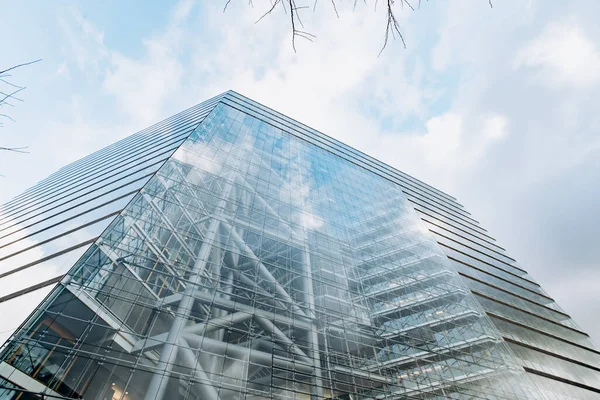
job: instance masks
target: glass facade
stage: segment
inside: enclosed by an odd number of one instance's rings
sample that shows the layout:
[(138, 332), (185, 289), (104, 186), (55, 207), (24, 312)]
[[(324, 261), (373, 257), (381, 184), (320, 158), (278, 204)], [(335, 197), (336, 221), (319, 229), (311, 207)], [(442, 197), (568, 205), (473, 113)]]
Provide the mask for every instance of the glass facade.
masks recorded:
[(0, 216), (0, 329), (8, 339), (0, 352), (0, 399), (65, 398), (140, 400), (187, 399), (430, 399), (588, 399), (600, 398), (600, 353), (583, 332), (454, 198), (349, 147), (234, 92), (228, 92), (64, 168), (5, 205)]

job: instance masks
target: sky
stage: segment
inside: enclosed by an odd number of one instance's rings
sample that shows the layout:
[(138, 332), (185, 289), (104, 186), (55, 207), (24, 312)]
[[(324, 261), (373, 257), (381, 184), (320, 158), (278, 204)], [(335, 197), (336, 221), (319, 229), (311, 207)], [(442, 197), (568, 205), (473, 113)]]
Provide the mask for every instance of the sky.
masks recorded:
[(301, 121), (457, 197), (464, 206), (594, 339), (600, 345), (600, 210), (600, 115), (597, 105), (600, 101), (600, 1), (501, 0), (489, 5), (487, 0), (428, 1), (415, 11), (398, 7), (397, 15), (406, 44), (392, 40), (379, 57), (385, 31), (384, 7), (375, 10), (372, 2), (338, 1), (339, 19), (328, 1), (318, 1), (315, 11), (304, 9), (301, 15), (306, 30), (315, 35), (313, 43), (298, 39), (294, 53), (288, 16), (280, 8), (256, 24), (257, 19), (270, 7), (267, 0), (232, 0), (223, 14), (224, 0), (198, 1), (124, 2), (113, 0), (98, 2), (67, 0), (58, 3), (41, 1), (3, 2), (1, 18), (4, 33), (0, 43), (0, 69), (42, 57), (42, 62), (14, 71), (11, 82), (27, 86), (15, 108), (5, 109), (17, 122), (5, 120), (0, 132), (0, 146), (28, 146), (29, 154), (0, 152), (0, 204), (7, 201), (62, 166), (219, 93), (231, 89)]

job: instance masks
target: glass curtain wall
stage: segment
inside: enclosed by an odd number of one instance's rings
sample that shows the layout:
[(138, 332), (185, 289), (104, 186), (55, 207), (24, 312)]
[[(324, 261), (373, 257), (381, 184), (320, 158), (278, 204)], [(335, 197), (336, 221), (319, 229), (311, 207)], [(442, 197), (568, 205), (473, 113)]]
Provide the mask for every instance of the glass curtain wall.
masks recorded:
[(600, 399), (600, 351), (569, 316), (488, 233), (455, 198), (338, 141), (230, 90), (59, 170), (0, 208), (0, 344), (26, 319), (25, 323), (2, 349), (0, 360), (0, 399), (38, 399), (41, 393), (58, 398), (112, 399), (297, 398), (495, 398)]
[(221, 96), (211, 99), (117, 142), (62, 168), (12, 200), (0, 207), (0, 344), (4, 342), (34, 309), (130, 201), (138, 191), (194, 130), (219, 100)]
[(488, 317), (458, 276), (398, 185), (245, 113), (221, 103), (139, 192), (2, 350), (0, 372), (4, 379), (2, 398), (24, 398), (22, 393), (10, 389), (13, 384), (67, 398), (147, 400), (177, 399), (304, 398), (373, 399), (386, 398), (485, 398), (508, 399), (539, 398), (537, 391)]

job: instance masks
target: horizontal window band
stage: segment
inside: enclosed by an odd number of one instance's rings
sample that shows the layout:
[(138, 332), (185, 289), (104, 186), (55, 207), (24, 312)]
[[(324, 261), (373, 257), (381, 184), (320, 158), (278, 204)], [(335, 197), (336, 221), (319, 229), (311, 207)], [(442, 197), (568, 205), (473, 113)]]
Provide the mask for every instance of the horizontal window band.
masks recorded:
[(438, 242), (439, 245), (441, 246), (452, 250), (463, 255), (471, 258), (478, 261), (491, 267), (502, 271), (508, 274), (541, 288), (541, 286), (537, 283), (528, 279), (522, 277), (504, 269), (479, 259), (473, 256), (456, 249), (446, 244)]
[(514, 320), (505, 317), (490, 311), (486, 311), (486, 314), (489, 316), (503, 321), (535, 332), (569, 344), (587, 351), (600, 355), (600, 351), (571, 341), (561, 337), (524, 324)]
[[(433, 222), (428, 219), (421, 216), (421, 219), (431, 225), (435, 226), (435, 227), (450, 233), (462, 239), (466, 240), (470, 243), (472, 243), (498, 255), (506, 258), (516, 263), (516, 260), (509, 256), (485, 245), (481, 243), (477, 242), (472, 239), (455, 232), (434, 222)], [(502, 249), (494, 244), (495, 248)], [(504, 249), (501, 250), (505, 251)], [(489, 242), (484, 242), (487, 243)]]
[[(393, 179), (382, 175), (372, 169), (375, 167), (364, 165), (362, 164), (362, 160), (354, 158), (348, 158), (349, 155), (345, 151), (334, 148), (322, 142), (321, 138), (313, 138), (296, 130), (291, 129), (282, 123), (283, 128), (277, 126), (278, 122), (274, 121), (270, 118), (266, 121), (259, 117), (255, 116), (258, 119), (278, 129), (282, 129), (287, 133), (329, 152), (339, 157), (372, 173), (374, 173), (386, 179), (399, 186), (403, 191), (406, 196), (411, 196), (410, 189), (406, 188), (406, 183), (400, 179), (396, 177), (392, 176)], [(470, 229), (479, 229), (484, 232), (476, 231), (480, 234), (488, 237), (493, 240), (494, 239), (484, 233), (485, 229), (476, 225), (466, 225), (467, 221), (465, 221), (465, 224), (460, 224)], [(226, 103), (222, 103), (230, 107), (231, 107), (246, 115), (254, 116), (247, 111)], [(408, 199), (412, 204), (415, 200)], [(422, 208), (427, 206), (421, 205)], [(460, 218), (455, 216), (452, 218)], [(401, 182), (394, 181), (396, 180)]]
[(503, 337), (504, 341), (515, 344), (519, 346), (527, 348), (559, 359), (584, 367), (600, 372), (600, 367), (593, 366), (577, 360), (561, 355), (555, 353), (538, 347), (527, 344), (511, 338)]
[(0, 279), (6, 276), (8, 276), (28, 268), (33, 266), (64, 254), (82, 247), (88, 245), (90, 245), (96, 241), (99, 237), (96, 237), (83, 242), (60, 251), (34, 261), (1, 274), (0, 275)]
[[(30, 227), (66, 212), (100, 198), (108, 195), (116, 191), (134, 183), (150, 177), (154, 175), (154, 173), (149, 173), (141, 177), (132, 181), (127, 182), (107, 192), (104, 192), (87, 200), (82, 203), (79, 203), (59, 212), (52, 214), (47, 217), (35, 222), (25, 226), (23, 228), (0, 237), (0, 239), (4, 238), (10, 235), (23, 229), (28, 229)], [(53, 210), (54, 209), (41, 212), (26, 219), (18, 223), (19, 224)], [(1, 231), (10, 228), (8, 227), (0, 230)], [(140, 188), (134, 190), (134, 191), (139, 191)]]
[[(419, 207), (415, 207), (415, 209), (421, 218), (424, 219), (421, 215), (425, 215), (438, 221), (448, 225), (466, 234), (476, 238), (492, 246), (496, 247), (501, 250), (506, 251), (506, 249), (500, 246), (495, 243), (495, 239), (492, 238), (492, 241), (486, 238), (483, 238), (475, 234), (476, 232), (471, 230), (467, 227), (452, 220), (452, 223), (451, 223), (440, 218), (441, 216), (437, 214), (433, 211), (421, 206)], [(462, 228), (456, 225), (462, 225)], [(440, 225), (434, 224), (438, 226)], [(418, 204), (415, 205), (418, 206)]]
[[(460, 212), (455, 211), (454, 209), (446, 205), (436, 201), (429, 197), (421, 193), (414, 190), (411, 190), (409, 194), (417, 199), (422, 201), (429, 205), (438, 209), (445, 213), (461, 220), (470, 225), (475, 229), (481, 230), (487, 232), (485, 229), (480, 226), (480, 222), (471, 217)], [(465, 212), (465, 210), (460, 210)]]
[(479, 226), (480, 222), (476, 220), (472, 217), (470, 212), (463, 208), (458, 208), (453, 205), (446, 202), (441, 201), (437, 201), (436, 202), (437, 198), (430, 196), (426, 193), (419, 191), (415, 190), (411, 190), (411, 193), (421, 199), (428, 202), (428, 204), (432, 204), (436, 207), (440, 208), (460, 218), (464, 218), (467, 220), (473, 221), (477, 224), (477, 228), (484, 229)]
[(528, 272), (519, 267), (512, 265), (505, 261), (488, 254), (478, 249), (463, 243), (455, 239), (437, 231), (430, 228), (429, 230), (436, 235), (438, 235), (448, 240), (458, 244), (478, 253), (482, 254), (505, 265), (519, 270), (527, 273)]
[(395, 174), (407, 180), (412, 184), (422, 187), (424, 191), (429, 192), (436, 197), (440, 196), (441, 201), (442, 200), (458, 203), (455, 197), (448, 194), (421, 181), (378, 160), (331, 137), (307, 126), (293, 119), (267, 107), (259, 104), (248, 98), (234, 91), (228, 91), (220, 101), (228, 100), (234, 102), (243, 102), (250, 106), (240, 105), (243, 107), (254, 107), (264, 112), (266, 112), (286, 121), (289, 125), (294, 125), (301, 129), (308, 131), (313, 135), (318, 136), (327, 141), (340, 147), (345, 148), (356, 157), (363, 158), (367, 161), (378, 163), (389, 171), (384, 171), (390, 175)]
[(461, 264), (478, 271), (494, 277), (508, 283), (520, 288), (528, 291), (539, 296), (555, 302), (552, 298), (546, 295), (536, 292), (529, 288), (525, 287), (501, 277), (467, 263), (463, 261), (457, 259), (449, 255), (446, 255), (448, 259)]
[[(101, 204), (97, 206), (75, 215), (39, 230), (22, 237), (6, 244), (0, 246), (0, 250), (1, 249), (12, 244), (40, 233), (64, 223), (72, 220), (82, 216), (88, 213), (122, 199), (136, 193), (140, 190), (134, 190), (115, 198)], [(23, 228), (11, 233), (11, 235), (22, 230), (27, 228)]]
[[(21, 224), (26, 221), (37, 216), (44, 214), (57, 208), (86, 196), (94, 193), (100, 191), (108, 186), (118, 183), (136, 174), (145, 169), (153, 166), (156, 164), (160, 164), (164, 163), (164, 160), (159, 160), (153, 164), (143, 168), (139, 170), (134, 171), (127, 175), (114, 180), (108, 182), (101, 186), (89, 191), (84, 192), (77, 196), (66, 200), (56, 205), (52, 208), (39, 212), (13, 224), (7, 227), (0, 229), (0, 232), (5, 230), (15, 225)], [(141, 179), (146, 176), (149, 177), (153, 175), (155, 171), (147, 173), (144, 176), (127, 183), (134, 182)], [(118, 187), (123, 187), (127, 185), (122, 185)], [(46, 204), (44, 207), (48, 206), (50, 204)], [(64, 198), (59, 200), (65, 200)], [(157, 169), (160, 168), (158, 165)], [(55, 201), (59, 201), (58, 199)]]
[(526, 372), (534, 374), (550, 379), (574, 386), (594, 392), (600, 393), (600, 389), (596, 388), (586, 385), (573, 381), (551, 374), (533, 369), (528, 367), (523, 367)]
[[(108, 155), (117, 154), (121, 152), (126, 151), (133, 146), (137, 146), (145, 141), (152, 140), (155, 135), (165, 133), (176, 124), (178, 130), (184, 123), (201, 123), (210, 113), (220, 101), (222, 96), (218, 96), (190, 108), (133, 134), (72, 163), (62, 168), (48, 178), (59, 178), (69, 173), (74, 170), (78, 170), (82, 167), (88, 167), (101, 160)], [(44, 180), (43, 183), (51, 183), (50, 181)]]
[[(181, 144), (194, 131), (186, 130), (187, 131), (175, 133), (173, 137), (165, 138), (161, 141), (154, 143), (150, 147), (138, 149), (127, 156), (116, 161), (107, 161), (108, 164), (100, 167), (96, 170), (87, 172), (83, 170), (81, 175), (77, 175), (67, 180), (57, 182), (57, 186), (40, 192), (41, 193), (34, 192), (35, 195), (24, 204), (10, 211), (9, 217), (15, 213), (47, 201), (58, 196), (64, 195), (65, 192), (89, 183), (95, 180), (105, 180), (115, 175), (109, 175), (125, 167), (130, 168), (132, 163), (142, 164), (169, 152), (168, 148), (173, 146), (173, 153)], [(147, 160), (139, 162), (144, 159)]]
[(117, 215), (122, 211), (118, 210), (110, 213), (102, 217), (79, 226), (75, 228), (40, 242), (11, 254), (4, 257), (0, 258), (0, 262), (32, 249), (48, 243), (55, 240), (68, 235), (82, 229), (109, 218)]
[(446, 218), (450, 218), (459, 220), (462, 225), (466, 226), (480, 234), (485, 236), (490, 237), (485, 229), (480, 226), (478, 221), (449, 211), (444, 207), (439, 205), (432, 201), (427, 201), (430, 199), (425, 199), (421, 196), (417, 194), (413, 191), (408, 191), (405, 193), (409, 199), (410, 200), (431, 208), (435, 209), (435, 212), (445, 216)]
[[(12, 219), (13, 214), (26, 215), (23, 211), (40, 208), (57, 200), (63, 199), (79, 191), (83, 187), (96, 185), (103, 181), (114, 177), (125, 172), (129, 169), (139, 166), (145, 163), (149, 163), (154, 159), (159, 158), (175, 151), (185, 139), (177, 138), (170, 143), (164, 145), (160, 149), (156, 149), (153, 154), (152, 152), (145, 154), (143, 153), (136, 158), (127, 160), (115, 165), (108, 165), (109, 170), (103, 169), (104, 170), (95, 171), (88, 176), (78, 176), (67, 182), (60, 182), (61, 186), (51, 192), (43, 192), (37, 197), (32, 198), (29, 202), (22, 207), (11, 211), (7, 216)], [(189, 136), (189, 132), (186, 132), (183, 136)], [(142, 152), (148, 149), (143, 149)], [(73, 191), (78, 188), (80, 189)]]
[[(98, 185), (102, 185), (86, 192), (91, 193), (106, 186), (101, 184), (110, 179), (112, 183), (117, 182), (132, 175), (131, 170), (135, 168), (135, 173), (153, 167), (165, 159), (168, 159), (177, 148), (173, 148), (161, 152), (146, 160), (130, 166), (126, 169), (92, 183), (88, 181), (81, 182), (69, 188), (65, 191), (60, 191), (52, 196), (41, 199), (32, 200), (33, 204), (18, 210), (13, 214), (7, 215), (7, 218), (14, 221), (25, 216), (31, 212), (45, 208), (57, 202), (65, 200), (81, 192), (81, 189), (86, 189)], [(78, 188), (86, 183), (90, 183), (90, 186), (83, 188)], [(90, 179), (93, 180), (97, 179), (98, 177)], [(127, 175), (118, 176), (125, 173)]]
[(503, 305), (535, 317), (563, 328), (567, 329), (585, 336), (589, 338), (588, 334), (575, 328), (570, 327), (557, 322), (529, 311), (520, 308), (500, 300), (496, 299), (492, 297), (481, 293), (474, 290), (469, 290), (474, 294), (481, 297), (485, 298), (489, 300)]
[[(221, 97), (217, 97), (206, 101), (165, 120), (146, 128), (76, 161), (60, 169), (36, 185), (26, 190), (23, 194), (18, 196), (6, 204), (12, 208), (15, 202), (24, 202), (24, 197), (29, 198), (33, 197), (37, 191), (51, 185), (62, 179), (73, 177), (74, 173), (79, 174), (81, 170), (88, 171), (93, 166), (104, 162), (121, 154), (126, 153), (133, 147), (137, 149), (140, 145), (145, 146), (149, 144), (153, 146), (160, 141), (165, 139), (169, 140), (172, 139), (163, 133), (171, 134), (169, 124), (178, 124), (175, 128), (180, 131), (187, 128), (181, 128), (186, 124), (193, 124), (197, 127), (212, 110), (219, 101)], [(155, 137), (155, 133), (161, 135), (157, 140)], [(185, 122), (186, 119), (192, 119), (188, 122)]]
[[(390, 177), (401, 182), (409, 186), (414, 186), (410, 182), (406, 182), (407, 178), (402, 176), (400, 171), (388, 172), (381, 170), (383, 164), (388, 168), (393, 168), (377, 160), (380, 165), (372, 165), (376, 164), (368, 158), (352, 154), (347, 145), (340, 142), (336, 143), (325, 143), (332, 139), (321, 133), (310, 132), (310, 128), (305, 126), (300, 128), (309, 132), (308, 134), (298, 130), (286, 123), (274, 121), (274, 118), (264, 114), (264, 112), (268, 112), (273, 113), (273, 111), (260, 110), (258, 111), (254, 110), (250, 107), (237, 103), (237, 99), (223, 98), (221, 103), (239, 111), (247, 115), (251, 115), (249, 112), (262, 116), (256, 118), (277, 128), (282, 129), (278, 124), (284, 127), (284, 131), (310, 143), (314, 141), (318, 142), (317, 146), (339, 156), (339, 153), (348, 157), (342, 157), (350, 162), (378, 175), (397, 184), (400, 184), (389, 178)], [(421, 190), (428, 191), (421, 186)], [(419, 190), (420, 185), (414, 188)], [(268, 119), (265, 122), (264, 118)], [(364, 162), (364, 165), (359, 164)], [(433, 197), (436, 194), (432, 193)], [(257, 106), (251, 105), (255, 108)]]
[[(454, 250), (464, 255), (491, 266), (497, 268), (501, 269), (506, 272), (510, 273), (537, 286), (541, 286), (539, 284), (530, 279), (520, 276), (505, 269), (495, 265), (491, 263), (466, 252), (462, 250), (457, 249), (448, 244), (444, 244), (438, 241), (438, 243)], [(528, 274), (528, 272), (520, 268), (506, 263), (496, 259), (492, 257), (490, 258), (503, 264), (502, 267), (508, 267), (516, 270), (525, 274)], [(438, 233), (430, 230), (431, 232), (444, 238), (456, 244), (467, 247), (469, 249), (479, 253), (484, 254), (476, 250), (464, 245), (456, 240), (450, 239), (445, 236)]]
[(62, 279), (64, 275), (58, 276), (45, 281), (26, 288), (9, 294), (4, 296), (0, 297), (0, 303), (13, 299), (45, 287), (51, 285), (58, 283)]
[[(336, 146), (324, 142), (325, 138), (321, 134), (317, 135), (313, 132), (306, 133), (292, 127), (285, 123), (278, 121), (274, 118), (266, 115), (261, 111), (252, 110), (249, 106), (241, 108), (237, 103), (231, 104), (224, 102), (222, 103), (245, 114), (256, 118), (278, 129), (281, 129), (287, 133), (292, 135), (302, 140), (312, 144), (360, 167), (378, 175), (383, 178), (388, 180), (402, 187), (406, 190), (415, 190), (421, 193), (420, 187), (415, 187), (403, 179), (388, 172), (381, 171), (381, 165), (372, 165), (368, 163), (363, 159), (354, 155), (350, 154), (348, 148), (340, 147), (338, 143)], [(413, 189), (408, 189), (407, 186), (415, 188)], [(479, 227), (481, 230), (485, 231), (484, 228)]]
[[(223, 98), (221, 102), (236, 108), (240, 106), (244, 108), (252, 109), (256, 113), (271, 119), (280, 119), (285, 121), (285, 125), (305, 136), (315, 136), (322, 141), (326, 141), (325, 145), (334, 148), (338, 147), (353, 157), (366, 163), (371, 167), (400, 181), (405, 182), (410, 186), (413, 186), (420, 190), (431, 195), (437, 199), (460, 209), (465, 209), (462, 205), (456, 201), (456, 198), (418, 179), (382, 162), (327, 135), (303, 124), (287, 116), (254, 101), (236, 92), (230, 91)], [(235, 104), (235, 105), (227, 103), (227, 100)], [(306, 131), (306, 134), (301, 131)]]
[(523, 300), (544, 308), (562, 315), (570, 319), (572, 318), (567, 314), (559, 311), (547, 306), (521, 296), (517, 294), (511, 292), (505, 289), (500, 288), (494, 285), (489, 283), (473, 277), (467, 274), (458, 271), (458, 274), (472, 280), (490, 287), (503, 292), (511, 295)]

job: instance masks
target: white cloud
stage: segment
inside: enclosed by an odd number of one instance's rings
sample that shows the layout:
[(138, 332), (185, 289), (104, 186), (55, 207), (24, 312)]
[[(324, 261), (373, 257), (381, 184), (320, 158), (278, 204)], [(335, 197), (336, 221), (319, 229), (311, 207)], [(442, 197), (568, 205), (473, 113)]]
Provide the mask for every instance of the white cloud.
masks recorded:
[[(116, 99), (120, 110), (133, 120), (135, 126), (144, 126), (156, 121), (161, 112), (162, 105), (169, 93), (176, 93), (179, 89), (183, 71), (179, 58), (183, 37), (180, 26), (189, 15), (193, 7), (194, 1), (184, 0), (177, 5), (171, 15), (164, 31), (160, 35), (144, 40), (145, 56), (137, 59), (108, 48), (104, 43), (104, 33), (89, 20), (83, 17), (77, 8), (68, 8), (59, 19), (69, 46), (63, 51), (77, 66), (80, 70), (89, 75), (102, 77), (104, 90)], [(69, 72), (68, 63), (61, 63), (57, 72), (62, 75)]]
[[(599, 64), (595, 15), (600, 12), (599, 2), (553, 5), (537, 0), (495, 2), (493, 10), (480, 0), (466, 0), (459, 6), (426, 2), (416, 14), (406, 10), (398, 14), (409, 48), (405, 51), (399, 42), (391, 42), (381, 57), (376, 57), (383, 39), (384, 15), (362, 7), (352, 13), (352, 2), (339, 2), (341, 19), (337, 20), (328, 2), (319, 2), (317, 13), (305, 12), (306, 29), (318, 36), (314, 43), (297, 41), (298, 54), (291, 49), (288, 17), (279, 9), (258, 24), (253, 23), (263, 11), (256, 1), (254, 10), (244, 2), (232, 2), (224, 15), (221, 2), (204, 2), (199, 13), (190, 0), (181, 2), (151, 35), (139, 39), (141, 52), (134, 55), (107, 48), (102, 29), (95, 28), (90, 20), (73, 17), (65, 33), (71, 62), (66, 65), (75, 83), (78, 68), (91, 72), (96, 79), (93, 97), (108, 93), (109, 103), (116, 103), (122, 115), (107, 114), (103, 126), (90, 122), (90, 97), (67, 109), (77, 113), (63, 122), (47, 121), (38, 146), (61, 149), (61, 156), (70, 159), (113, 141), (115, 137), (134, 130), (124, 129), (123, 116), (137, 129), (230, 88), (235, 90), (356, 147), (464, 200), (468, 207), (506, 246), (541, 283), (557, 289), (567, 302), (576, 280), (562, 288), (561, 269), (542, 257), (548, 245), (541, 240), (538, 249), (531, 244), (540, 232), (553, 232), (562, 254), (574, 263), (572, 268), (582, 267), (581, 254), (592, 254), (593, 246), (577, 248), (564, 244), (577, 235), (561, 235), (561, 226), (541, 224), (563, 214), (575, 221), (590, 219), (580, 208), (567, 206), (577, 197), (594, 199), (592, 171), (597, 170), (600, 118), (595, 107), (600, 99), (597, 71)], [(561, 174), (580, 177), (587, 194), (564, 189), (567, 179), (543, 192), (539, 188)], [(550, 211), (539, 209), (558, 193), (569, 194)], [(589, 89), (562, 91), (561, 96), (549, 95), (546, 85)], [(530, 85), (532, 75), (544, 85)], [(590, 228), (589, 237), (600, 234)]]
[(476, 167), (481, 160), (491, 148), (504, 140), (508, 135), (508, 120), (506, 116), (496, 114), (482, 115), (473, 115), (451, 111), (441, 115), (433, 117), (425, 122), (425, 133), (401, 134), (377, 134), (373, 136), (378, 145), (371, 145), (371, 151), (384, 161), (392, 165), (400, 166), (402, 170), (411, 173), (428, 182), (435, 182), (438, 187), (454, 194), (456, 187), (456, 181), (469, 170)]
[(56, 73), (60, 76), (64, 77), (68, 79), (70, 78), (70, 73), (69, 68), (66, 62), (62, 62), (58, 67), (56, 71)]
[(104, 33), (95, 27), (91, 21), (82, 16), (78, 9), (70, 7), (62, 10), (59, 20), (61, 26), (68, 46), (63, 48), (63, 53), (74, 60), (78, 68), (82, 71), (92, 74), (96, 74), (100, 73), (103, 60), (109, 55), (104, 45)]
[(22, 296), (6, 302), (0, 303), (0, 315), (2, 315), (2, 326), (0, 329), (0, 346), (5, 342), (24, 321), (27, 316), (34, 311), (36, 307), (40, 304), (46, 295), (52, 290), (52, 285), (35, 291), (26, 296)]
[(522, 47), (516, 56), (514, 64), (516, 68), (526, 67), (535, 69), (541, 81), (550, 87), (562, 86), (584, 87), (595, 84), (600, 83), (600, 53), (592, 39), (588, 37), (578, 23), (571, 22), (567, 23), (556, 23), (549, 26), (537, 37)]
[(300, 225), (304, 227), (305, 230), (317, 230), (324, 226), (324, 223), (323, 219), (313, 214), (304, 212), (298, 214), (298, 220)]
[(178, 91), (182, 75), (182, 68), (168, 43), (151, 40), (144, 43), (148, 54), (145, 60), (135, 60), (119, 53), (111, 53), (111, 65), (105, 76), (104, 89), (116, 98), (120, 108), (140, 125), (148, 125), (154, 122), (161, 113), (161, 108), (167, 94)]

